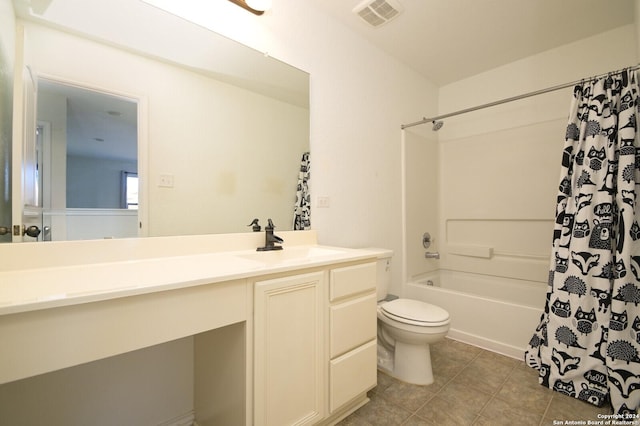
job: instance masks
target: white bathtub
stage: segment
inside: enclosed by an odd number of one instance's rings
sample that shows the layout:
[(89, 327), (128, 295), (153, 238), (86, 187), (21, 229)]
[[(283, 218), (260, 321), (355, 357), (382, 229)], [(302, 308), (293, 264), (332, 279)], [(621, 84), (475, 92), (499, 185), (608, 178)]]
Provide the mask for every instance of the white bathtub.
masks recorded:
[(422, 277), (418, 281), (407, 283), (406, 288), (406, 297), (437, 305), (447, 310), (451, 317), (451, 326), (448, 337), (519, 359), (523, 358), (524, 351), (538, 323), (544, 306), (547, 284), (539, 282), (444, 270)]

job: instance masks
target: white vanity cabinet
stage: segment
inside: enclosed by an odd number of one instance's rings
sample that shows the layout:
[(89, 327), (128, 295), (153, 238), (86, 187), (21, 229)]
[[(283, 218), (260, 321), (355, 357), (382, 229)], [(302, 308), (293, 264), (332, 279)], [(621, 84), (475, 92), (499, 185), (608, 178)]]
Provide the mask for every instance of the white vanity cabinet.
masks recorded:
[(329, 370), (329, 410), (331, 414), (338, 412), (346, 405), (353, 402), (358, 403), (357, 397), (364, 397), (365, 393), (376, 385), (377, 356), (376, 275), (376, 263), (367, 263), (335, 268), (330, 271), (329, 318), (330, 353)]
[[(292, 244), (277, 252), (256, 252), (254, 247), (263, 243), (263, 235), (170, 237), (136, 241), (112, 240), (79, 245), (73, 243), (20, 245), (7, 252), (0, 247), (0, 258), (9, 260), (0, 266), (0, 382), (0, 423), (43, 424), (98, 424), (96, 418), (124, 424), (182, 424), (250, 426), (332, 425), (367, 402), (366, 392), (376, 384), (376, 256), (369, 251), (317, 245), (314, 232), (298, 231), (282, 236)], [(48, 264), (29, 269), (25, 259), (53, 259)], [(62, 387), (73, 389), (75, 393), (53, 391)], [(62, 246), (66, 263), (58, 255)]]
[(325, 317), (324, 310), (326, 295), (326, 271), (318, 271), (309, 273), (257, 281), (254, 287), (254, 375), (254, 417), (256, 426), (310, 425), (319, 422), (325, 415), (325, 382), (324, 353)]
[(367, 402), (366, 392), (376, 385), (376, 266), (374, 262), (352, 263), (342, 266), (334, 266), (301, 274), (280, 276), (254, 282), (254, 417), (256, 426), (268, 426), (330, 424)]

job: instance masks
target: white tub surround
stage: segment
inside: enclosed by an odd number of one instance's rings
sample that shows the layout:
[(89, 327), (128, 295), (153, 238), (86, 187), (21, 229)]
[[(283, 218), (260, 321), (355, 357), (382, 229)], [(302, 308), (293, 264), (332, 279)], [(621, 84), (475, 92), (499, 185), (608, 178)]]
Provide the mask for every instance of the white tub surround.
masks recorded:
[(536, 326), (542, 312), (546, 291), (546, 285), (540, 282), (445, 270), (429, 274), (406, 284), (406, 296), (412, 298), (435, 304), (447, 310), (451, 317), (451, 327), (447, 337), (471, 344), (521, 360), (529, 338), (528, 331)]
[[(6, 383), (195, 335), (195, 416), (200, 424), (277, 424), (282, 418), (269, 419), (268, 412), (286, 412), (304, 424), (318, 424), (341, 417), (366, 402), (366, 391), (375, 385), (375, 355), (369, 348), (376, 335), (362, 335), (338, 352), (332, 350), (330, 311), (335, 303), (330, 297), (341, 276), (356, 266), (356, 290), (344, 290), (349, 297), (375, 294), (375, 254), (364, 250), (319, 246), (314, 231), (277, 233), (285, 240), (283, 251), (256, 252), (255, 248), (264, 244), (264, 233), (152, 238), (143, 239), (21, 244), (0, 247), (0, 332), (3, 342), (0, 352), (0, 383)], [(263, 339), (277, 337), (284, 350), (296, 350), (292, 357), (302, 371), (314, 371), (312, 383), (297, 383), (290, 396), (298, 395), (297, 404), (281, 404), (265, 391), (271, 388), (285, 394), (291, 378), (281, 379), (283, 371), (267, 372), (264, 366), (273, 366)], [(340, 387), (339, 406), (331, 395), (329, 379), (340, 380), (342, 363), (334, 368), (336, 354), (345, 357), (344, 365), (351, 363), (351, 351), (354, 359), (370, 361), (369, 374), (346, 394)], [(278, 325), (296, 324), (312, 334), (309, 346), (287, 342), (287, 333), (278, 332)], [(232, 405), (240, 409), (222, 414), (211, 407)], [(375, 327), (375, 304), (368, 304), (371, 328)], [(226, 335), (224, 346), (217, 340), (219, 335)], [(264, 385), (253, 390), (253, 380)]]

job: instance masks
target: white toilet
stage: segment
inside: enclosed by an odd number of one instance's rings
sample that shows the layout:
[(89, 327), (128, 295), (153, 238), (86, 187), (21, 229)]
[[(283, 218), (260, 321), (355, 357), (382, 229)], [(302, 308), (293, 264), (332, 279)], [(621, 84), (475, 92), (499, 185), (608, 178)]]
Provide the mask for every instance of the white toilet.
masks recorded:
[(425, 385), (434, 383), (429, 345), (443, 339), (449, 330), (450, 320), (449, 314), (446, 310), (434, 305), (416, 300), (398, 298), (394, 300), (386, 301), (388, 288), (391, 281), (390, 265), (392, 252), (380, 250), (378, 254), (378, 306), (377, 310), (378, 324), (378, 367), (396, 378), (412, 384)]

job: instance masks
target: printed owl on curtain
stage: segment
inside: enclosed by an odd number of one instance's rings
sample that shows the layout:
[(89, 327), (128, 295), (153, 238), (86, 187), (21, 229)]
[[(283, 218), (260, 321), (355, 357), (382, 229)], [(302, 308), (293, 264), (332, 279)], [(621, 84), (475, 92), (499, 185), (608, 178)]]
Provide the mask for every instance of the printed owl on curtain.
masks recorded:
[(640, 215), (637, 207), (640, 155), (637, 126), (638, 110), (638, 85), (636, 71), (625, 71), (575, 86), (564, 146), (553, 239), (552, 263), (544, 313), (524, 356), (530, 366), (539, 369), (539, 383), (554, 390), (599, 406), (610, 401), (616, 414), (637, 413), (640, 401)]

